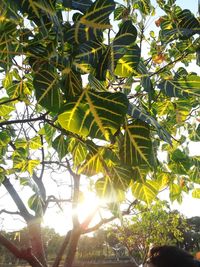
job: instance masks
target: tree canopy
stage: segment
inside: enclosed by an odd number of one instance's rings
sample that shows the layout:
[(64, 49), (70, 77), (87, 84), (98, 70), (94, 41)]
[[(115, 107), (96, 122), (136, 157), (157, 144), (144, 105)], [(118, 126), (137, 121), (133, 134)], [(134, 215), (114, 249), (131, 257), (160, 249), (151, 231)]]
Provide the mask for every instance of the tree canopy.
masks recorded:
[[(71, 0), (2, 0), (0, 15), (0, 75), (1, 79), (0, 112), (0, 182), (17, 206), (17, 212), (4, 209), (0, 212), (22, 217), (27, 224), (32, 248), (21, 251), (14, 248), (1, 234), (0, 242), (18, 257), (27, 260), (31, 266), (46, 267), (47, 263), (43, 247), (40, 228), (43, 217), (51, 201), (59, 205), (62, 200), (56, 195), (48, 195), (48, 179), (56, 179), (56, 171), (61, 171), (65, 181), (70, 182), (71, 194), (68, 200), (75, 211), (82, 196), (81, 183), (85, 180), (90, 181), (91, 189), (101, 198), (105, 199), (106, 205), (113, 214), (111, 218), (101, 220), (97, 227), (110, 220), (128, 213), (135, 201), (142, 201), (150, 205), (164, 188), (169, 188), (170, 199), (181, 201), (183, 192), (192, 192), (193, 197), (200, 197), (200, 156), (190, 156), (188, 145), (190, 141), (198, 142), (200, 138), (199, 112), (200, 78), (196, 72), (189, 69), (190, 64), (198, 67), (200, 60), (199, 35), (200, 31), (200, 19), (188, 9), (183, 9), (177, 5), (175, 0), (156, 0), (156, 7), (148, 0), (130, 0), (118, 2), (113, 0)], [(72, 230), (68, 232), (53, 267), (59, 266), (60, 256), (65, 255), (64, 266), (71, 266), (80, 235), (94, 229), (88, 227), (95, 212), (88, 216), (84, 222), (80, 223), (78, 214), (74, 213)], [(125, 201), (128, 190), (132, 193), (131, 205), (123, 212), (120, 205)], [(29, 198), (27, 202), (17, 191), (16, 186), (28, 188)], [(154, 21), (156, 26), (149, 32), (150, 22), (159, 8), (161, 16)], [(166, 155), (165, 161), (158, 159), (161, 151)]]

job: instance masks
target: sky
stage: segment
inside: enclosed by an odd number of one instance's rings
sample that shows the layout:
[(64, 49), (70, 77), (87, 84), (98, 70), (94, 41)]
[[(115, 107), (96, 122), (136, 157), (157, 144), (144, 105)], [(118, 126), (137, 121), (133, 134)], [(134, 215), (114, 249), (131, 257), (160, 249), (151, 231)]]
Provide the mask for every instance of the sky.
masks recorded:
[[(66, 233), (67, 229), (71, 227), (70, 223), (66, 224), (66, 220), (70, 217), (69, 206), (67, 206), (67, 209), (64, 209), (64, 217), (61, 211), (57, 209), (57, 213), (52, 207), (47, 213), (44, 220), (44, 225), (52, 227), (56, 229), (56, 231), (62, 234)], [(177, 202), (171, 204), (172, 209), (177, 209), (186, 216), (189, 217), (196, 216), (200, 216), (200, 209), (198, 208), (200, 205), (200, 199), (195, 199), (190, 196), (185, 195), (182, 203), (180, 206)], [(14, 220), (7, 215), (3, 217), (1, 213), (0, 218), (0, 231), (3, 224), (9, 232), (15, 229), (18, 229), (26, 225), (18, 218)], [(14, 203), (10, 199), (6, 193), (6, 192), (2, 186), (0, 188), (0, 210), (4, 208), (6, 203), (10, 210), (16, 210)], [(177, 0), (176, 2), (183, 8), (189, 9), (196, 14), (198, 10), (198, 0)], [(82, 218), (90, 206), (90, 210), (95, 207), (96, 203), (92, 194), (88, 194), (88, 198), (86, 202), (82, 207), (82, 211), (78, 211), (82, 214)], [(200, 145), (195, 144), (191, 143), (191, 153), (194, 155), (200, 155)], [(152, 21), (148, 28), (148, 31), (153, 30), (157, 30), (154, 21), (163, 14), (162, 12), (158, 12), (155, 17)], [(56, 185), (52, 182), (51, 186), (49, 186), (48, 190), (48, 194), (53, 194), (55, 190)], [(168, 200), (168, 192), (163, 192), (160, 199), (164, 199)], [(200, 69), (197, 68), (194, 70), (200, 74)], [(20, 194), (24, 195), (23, 190), (19, 189)], [(63, 190), (66, 190), (66, 184), (63, 184)], [(155, 0), (153, 0), (152, 2), (153, 6), (155, 4)], [(62, 229), (61, 225), (65, 226)], [(123, 2), (120, 0), (118, 0), (118, 2)], [(191, 66), (192, 71), (193, 66)], [(17, 187), (17, 180), (16, 185)]]

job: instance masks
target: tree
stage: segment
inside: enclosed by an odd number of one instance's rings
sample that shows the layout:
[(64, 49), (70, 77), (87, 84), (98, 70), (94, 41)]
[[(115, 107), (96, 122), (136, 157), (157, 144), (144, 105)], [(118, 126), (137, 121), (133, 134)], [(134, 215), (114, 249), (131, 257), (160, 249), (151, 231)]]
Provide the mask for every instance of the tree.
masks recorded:
[(167, 203), (163, 201), (161, 203), (160, 201), (152, 205), (150, 209), (145, 206), (140, 204), (137, 208), (138, 212), (129, 219), (123, 220), (121, 225), (119, 224), (115, 224), (108, 230), (111, 235), (113, 240), (114, 236), (116, 240), (115, 242), (122, 245), (127, 248), (129, 255), (135, 259), (140, 263), (144, 263), (146, 259), (148, 251), (152, 245), (165, 245), (163, 244), (174, 245), (184, 240), (184, 236), (183, 232), (186, 232), (189, 228), (186, 219), (180, 214), (176, 211), (171, 211)]
[(183, 238), (182, 242), (179, 242), (179, 246), (180, 246), (184, 249), (190, 251), (194, 253), (197, 253), (200, 249), (200, 217), (195, 216), (188, 219), (187, 218), (187, 222), (189, 226), (189, 228), (184, 230), (183, 233)]
[[(96, 211), (90, 213), (84, 222), (80, 222), (78, 214), (74, 212), (72, 217), (73, 227), (66, 235), (52, 267), (58, 267), (63, 256), (64, 260), (63, 267), (71, 266), (74, 258), (78, 241), (81, 235), (95, 229), (119, 216), (129, 213), (135, 201), (144, 201), (149, 205), (165, 187), (169, 188), (171, 200), (181, 201), (182, 193), (192, 191), (193, 196), (199, 197), (199, 157), (190, 157), (188, 149), (188, 141), (199, 141), (199, 76), (194, 72), (188, 72), (188, 63), (199, 64), (199, 20), (189, 11), (177, 6), (174, 0), (157, 0), (157, 4), (162, 10), (163, 15), (156, 22), (159, 31), (147, 33), (148, 21), (156, 11), (149, 0), (116, 2), (112, 0), (81, 1), (55, 0), (2, 0), (0, 22), (0, 70), (1, 74), (0, 127), (0, 152), (1, 158), (0, 179), (1, 183), (16, 205), (17, 211), (2, 209), (1, 213), (20, 216), (27, 225), (29, 235), (30, 247), (21, 250), (1, 234), (0, 243), (18, 258), (25, 259), (32, 267), (47, 267), (47, 262), (41, 232), (41, 221), (51, 202), (59, 205), (68, 202), (75, 211), (81, 198), (81, 182), (90, 178), (92, 189), (101, 197), (108, 200), (106, 204), (113, 214), (110, 218), (103, 218), (93, 227), (88, 227)], [(72, 192), (63, 199), (59, 199), (59, 194), (48, 195), (48, 185), (53, 174), (60, 171)], [(132, 202), (126, 210), (121, 210), (120, 206), (125, 200), (126, 192), (131, 189), (133, 196)], [(157, 157), (160, 150), (165, 151), (169, 157), (165, 162), (161, 162)], [(27, 187), (28, 201), (17, 192), (19, 187)], [(177, 67), (177, 63), (182, 63), (181, 67)]]

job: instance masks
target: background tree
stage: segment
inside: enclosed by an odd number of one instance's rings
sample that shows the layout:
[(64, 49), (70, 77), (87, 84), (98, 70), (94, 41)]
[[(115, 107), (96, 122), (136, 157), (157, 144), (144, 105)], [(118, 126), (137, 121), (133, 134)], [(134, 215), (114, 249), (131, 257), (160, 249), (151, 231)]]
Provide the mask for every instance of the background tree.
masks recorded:
[[(119, 205), (126, 201), (126, 193), (129, 189), (134, 197), (130, 202), (143, 201), (149, 205), (163, 188), (168, 187), (171, 200), (181, 201), (182, 193), (192, 191), (193, 197), (199, 197), (199, 157), (190, 156), (188, 146), (190, 140), (199, 141), (199, 76), (194, 72), (190, 72), (187, 68), (190, 63), (199, 64), (199, 39), (200, 25), (198, 17), (176, 5), (174, 0), (157, 0), (157, 4), (162, 10), (162, 16), (156, 22), (158, 33), (146, 31), (150, 19), (156, 11), (150, 1), (125, 1), (119, 4), (113, 0), (79, 1), (45, 0), (1, 0), (0, 23), (0, 70), (1, 74), (0, 127), (0, 179), (2, 186), (14, 202), (17, 210), (2, 209), (1, 213), (22, 218), (27, 225), (30, 247), (21, 250), (0, 233), (0, 243), (18, 258), (26, 260), (32, 267), (47, 267), (47, 262), (41, 229), (42, 218), (52, 202), (60, 207), (71, 202), (71, 208), (76, 211), (82, 197), (81, 186), (83, 181), (90, 181), (91, 189), (104, 199), (104, 204), (112, 213), (109, 218), (102, 217), (95, 227), (88, 227), (97, 210), (92, 211), (82, 223), (78, 214), (74, 212), (72, 218), (72, 228), (67, 234), (57, 254), (53, 267), (58, 267), (63, 256), (63, 267), (72, 265), (80, 235), (96, 229), (105, 223), (130, 212), (131, 203), (126, 210), (121, 210)], [(49, 185), (53, 178), (58, 184), (64, 181), (66, 185), (64, 198), (56, 192), (49, 194)], [(157, 158), (159, 150), (163, 151), (168, 155), (164, 163)], [(19, 194), (19, 187), (27, 191), (27, 196)], [(177, 63), (182, 63), (178, 69)], [(61, 171), (62, 179), (58, 175)]]
[(200, 251), (200, 217), (195, 216), (187, 219), (187, 222), (189, 226), (189, 228), (184, 230), (183, 228), (183, 238), (182, 242), (179, 242), (179, 246), (186, 250), (193, 252), (194, 254), (199, 251)]
[(149, 208), (141, 204), (137, 207), (139, 211), (129, 219), (124, 219), (121, 225), (117, 224), (113, 225), (110, 229), (110, 234), (115, 237), (115, 244), (119, 243), (127, 248), (129, 255), (135, 259), (138, 263), (142, 263), (145, 261), (147, 254), (149, 250), (151, 245), (164, 245), (162, 244), (176, 245), (180, 242), (184, 240), (184, 236), (183, 231), (185, 232), (190, 229), (186, 220), (181, 214), (176, 211), (171, 211), (168, 205), (164, 202), (158, 202)]

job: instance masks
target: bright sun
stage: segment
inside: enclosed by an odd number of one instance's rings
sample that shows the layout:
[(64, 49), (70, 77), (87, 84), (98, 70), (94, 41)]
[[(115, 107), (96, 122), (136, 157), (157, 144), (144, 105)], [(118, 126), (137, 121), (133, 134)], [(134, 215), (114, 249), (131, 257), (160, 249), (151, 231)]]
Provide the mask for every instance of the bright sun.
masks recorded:
[[(47, 226), (55, 229), (55, 231), (62, 235), (66, 234), (67, 231), (72, 228), (72, 224), (71, 219), (72, 215), (70, 206), (69, 204), (67, 205), (63, 205), (63, 210), (58, 210), (57, 208), (53, 207), (48, 210), (44, 217), (44, 226)], [(94, 193), (86, 192), (88, 193), (84, 195), (84, 199), (83, 200), (79, 205), (76, 211), (79, 217), (80, 222), (82, 223), (90, 214), (96, 210), (99, 206), (104, 204), (103, 201), (98, 198), (97, 197)], [(91, 223), (94, 224), (98, 222), (98, 215), (95, 215)]]

